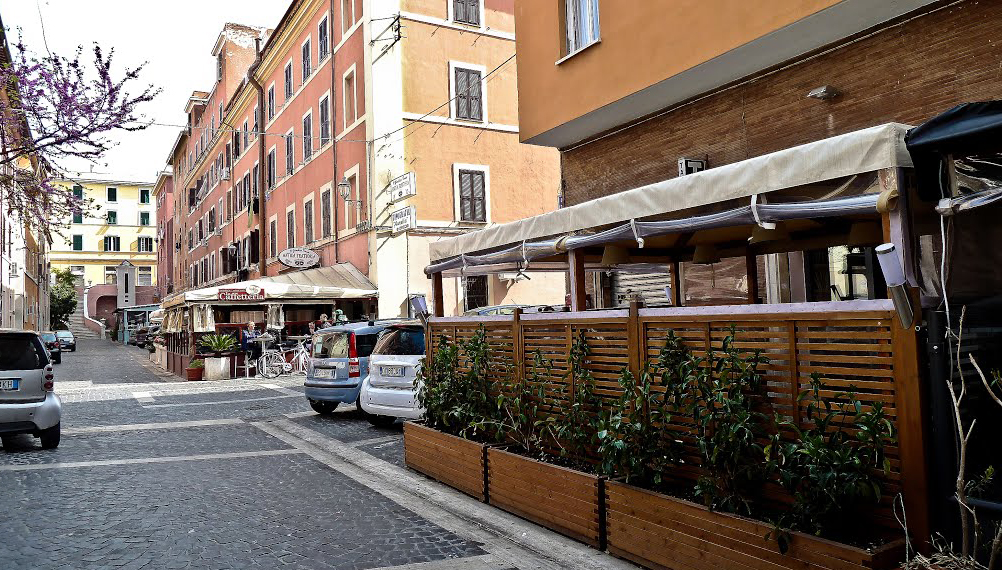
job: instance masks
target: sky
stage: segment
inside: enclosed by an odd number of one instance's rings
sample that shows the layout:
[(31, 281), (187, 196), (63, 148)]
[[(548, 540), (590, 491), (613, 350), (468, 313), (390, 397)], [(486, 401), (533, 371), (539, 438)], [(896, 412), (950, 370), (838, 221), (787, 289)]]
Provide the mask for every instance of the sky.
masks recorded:
[[(163, 90), (157, 98), (139, 109), (150, 121), (181, 126), (187, 120), (183, 109), (193, 90), (211, 90), (215, 79), (215, 60), (210, 53), (225, 22), (275, 28), (292, 0), (174, 0), (166, 3), (129, 0), (20, 0), (0, 3), (0, 15), (13, 43), (21, 27), (28, 48), (43, 54), (42, 22), (49, 50), (70, 57), (78, 45), (84, 45), (86, 55), (95, 41), (105, 49), (115, 48), (116, 67), (121, 75), (125, 66), (132, 67), (148, 62), (136, 86), (139, 93), (149, 82)], [(67, 162), (60, 165), (69, 170), (93, 171), (96, 175), (122, 180), (155, 182), (157, 173), (164, 168), (180, 128), (153, 126), (138, 132), (116, 132), (110, 137), (118, 144), (95, 166), (82, 162)]]

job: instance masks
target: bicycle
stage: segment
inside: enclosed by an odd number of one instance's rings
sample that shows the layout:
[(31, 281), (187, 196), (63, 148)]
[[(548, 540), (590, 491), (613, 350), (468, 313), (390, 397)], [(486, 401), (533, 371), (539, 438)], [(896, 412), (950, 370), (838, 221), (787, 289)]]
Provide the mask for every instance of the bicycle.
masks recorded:
[(311, 357), (308, 342), (312, 337), (308, 336), (292, 336), (288, 339), (297, 341), (297, 345), (293, 350), (292, 369), (295, 373), (306, 374), (309, 368)]
[[(263, 348), (261, 356), (257, 359), (257, 371), (263, 378), (272, 379), (278, 376), (284, 372), (291, 371), (292, 365), (287, 362), (284, 351), (276, 348)], [(265, 334), (254, 339), (255, 342), (265, 343), (274, 341), (275, 337), (269, 334)]]

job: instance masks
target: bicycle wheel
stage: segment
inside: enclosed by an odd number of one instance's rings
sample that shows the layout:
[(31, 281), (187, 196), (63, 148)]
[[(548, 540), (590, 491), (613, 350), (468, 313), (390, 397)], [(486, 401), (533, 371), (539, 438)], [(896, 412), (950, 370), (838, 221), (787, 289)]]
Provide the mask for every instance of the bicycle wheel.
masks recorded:
[(265, 378), (271, 379), (276, 377), (282, 373), (285, 362), (284, 356), (280, 353), (270, 352), (262, 355), (258, 361), (258, 368), (259, 374)]

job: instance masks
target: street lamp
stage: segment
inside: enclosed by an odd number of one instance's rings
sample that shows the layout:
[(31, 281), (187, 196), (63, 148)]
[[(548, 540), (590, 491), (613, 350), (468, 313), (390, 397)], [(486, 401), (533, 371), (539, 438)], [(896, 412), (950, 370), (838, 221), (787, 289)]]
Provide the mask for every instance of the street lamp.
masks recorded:
[(344, 177), (341, 182), (337, 184), (338, 191), (341, 196), (346, 203), (351, 201), (349, 198), (351, 194), (351, 185), (347, 177)]

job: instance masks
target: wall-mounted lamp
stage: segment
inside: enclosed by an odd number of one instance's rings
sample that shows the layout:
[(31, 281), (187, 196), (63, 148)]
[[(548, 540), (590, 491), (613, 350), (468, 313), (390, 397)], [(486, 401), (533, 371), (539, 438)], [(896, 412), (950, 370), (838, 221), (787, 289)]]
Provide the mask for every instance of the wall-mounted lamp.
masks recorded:
[(911, 299), (906, 288), (906, 281), (901, 261), (893, 243), (885, 243), (876, 247), (875, 251), (893, 303), (899, 319), (904, 327), (910, 327), (914, 321), (914, 312)]
[(348, 201), (351, 193), (351, 185), (346, 176), (337, 184), (337, 188), (340, 195), (346, 202)]
[(831, 100), (841, 95), (841, 91), (830, 85), (823, 85), (810, 91), (807, 96), (811, 98), (815, 98), (821, 100)]

